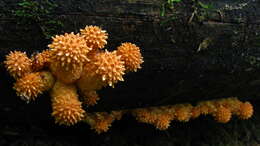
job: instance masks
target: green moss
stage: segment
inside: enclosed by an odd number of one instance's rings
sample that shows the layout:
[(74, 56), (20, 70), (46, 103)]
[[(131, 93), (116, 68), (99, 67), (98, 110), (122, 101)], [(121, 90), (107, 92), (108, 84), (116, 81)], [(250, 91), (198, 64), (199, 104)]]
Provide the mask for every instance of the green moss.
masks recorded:
[(17, 4), (17, 9), (13, 11), (13, 15), (18, 19), (18, 23), (21, 25), (35, 24), (36, 23), (40, 28), (45, 38), (48, 39), (55, 34), (56, 34), (60, 31), (63, 26), (62, 22), (58, 20), (55, 20), (54, 15), (53, 16), (54, 9), (58, 7), (55, 3), (48, 0), (34, 1), (36, 0), (23, 0)]
[(161, 7), (160, 16), (164, 18), (163, 19), (162, 24), (166, 24), (169, 22), (178, 18), (178, 14), (181, 14), (184, 7), (189, 7), (193, 9), (189, 23), (196, 17), (198, 21), (202, 21), (206, 19), (207, 17), (207, 12), (215, 9), (211, 3), (205, 3), (199, 0), (195, 0), (187, 1), (187, 2), (183, 0), (165, 0), (161, 5)]

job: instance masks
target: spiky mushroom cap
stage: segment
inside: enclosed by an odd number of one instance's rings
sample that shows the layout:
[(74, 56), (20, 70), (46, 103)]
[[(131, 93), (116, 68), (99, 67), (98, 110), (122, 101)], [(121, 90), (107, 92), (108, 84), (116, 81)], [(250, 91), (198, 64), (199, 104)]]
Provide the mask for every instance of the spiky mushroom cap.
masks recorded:
[(169, 125), (170, 127), (170, 123), (172, 119), (172, 117), (168, 114), (158, 114), (158, 116), (154, 123), (154, 125), (157, 129), (161, 130), (165, 130), (168, 129)]
[(82, 93), (83, 95), (84, 100), (83, 98), (83, 104), (86, 104), (88, 106), (92, 106), (96, 105), (98, 100), (100, 99), (99, 96), (96, 91), (88, 91), (90, 92), (86, 92)]
[(243, 102), (239, 101), (236, 97), (232, 97), (228, 98), (222, 99), (217, 100), (214, 102), (216, 106), (223, 106), (227, 108), (232, 112), (230, 113), (237, 115), (239, 114), (239, 110), (240, 106)]
[(16, 79), (22, 77), (27, 74), (31, 72), (32, 72), (32, 60), (27, 57), (26, 53), (24, 53), (20, 51), (12, 51), (14, 52), (10, 52), (6, 57), (6, 61), (4, 61), (5, 65), (6, 68), (10, 75)]
[(21, 97), (24, 100), (28, 102), (36, 99), (36, 97), (44, 91), (45, 91), (51, 88), (54, 82), (54, 79), (50, 72), (36, 72), (34, 73), (32, 73), (28, 74), (21, 78), (16, 81), (18, 82), (15, 83), (13, 88), (16, 90), (17, 95)]
[(143, 59), (143, 58), (140, 52), (140, 48), (135, 45), (136, 44), (128, 43), (122, 43), (117, 49), (117, 55), (119, 55), (121, 56), (121, 60), (124, 61), (124, 64), (127, 71), (136, 71), (141, 68), (141, 64), (144, 62)]
[(246, 102), (244, 103), (243, 103), (240, 105), (239, 114), (238, 113), (239, 118), (244, 119), (250, 119), (248, 118), (252, 117), (254, 109), (253, 111), (253, 107), (251, 103), (247, 102)]
[(86, 114), (85, 119), (84, 121), (88, 123), (91, 127), (91, 129), (96, 130), (94, 131), (98, 133), (99, 134), (105, 132), (107, 132), (111, 126), (112, 123), (115, 119), (112, 114), (110, 114), (106, 112), (97, 112), (99, 113)]
[(183, 122), (188, 122), (192, 115), (191, 110), (192, 112), (192, 105), (188, 104), (179, 104), (174, 106), (175, 110), (175, 116), (176, 120)]
[(214, 102), (210, 101), (203, 101), (199, 103), (198, 106), (200, 109), (201, 114), (204, 115), (211, 114), (216, 111), (216, 107)]
[(131, 112), (134, 117), (135, 115), (136, 120), (142, 123), (145, 123), (152, 124), (156, 121), (157, 117), (157, 115), (152, 108), (139, 108), (141, 109), (136, 109)]
[(108, 128), (111, 127), (111, 122), (112, 124), (113, 120), (111, 117), (106, 118), (108, 119), (96, 119), (96, 121), (95, 125), (94, 125), (90, 128), (93, 129), (99, 134), (105, 132), (106, 132), (110, 129)]
[(60, 82), (56, 82), (58, 83), (55, 83), (54, 87), (51, 93), (52, 99), (52, 111), (53, 109), (52, 115), (55, 119), (55, 123), (62, 125), (70, 126), (75, 124), (82, 120), (84, 117), (85, 112), (82, 108), (81, 102), (78, 100), (78, 96), (76, 92), (76, 88), (72, 85), (67, 85)]
[(51, 57), (51, 61), (60, 63), (63, 68), (64, 66), (66, 70), (68, 70), (75, 67), (84, 64), (87, 60), (88, 62), (87, 53), (93, 48), (90, 48), (87, 46), (84, 38), (78, 34), (70, 33), (66, 33), (63, 35), (57, 35), (54, 37), (52, 37), (53, 40), (51, 44), (48, 45), (49, 49), (50, 47)]
[(53, 109), (52, 115), (55, 119), (55, 122), (59, 124), (59, 125), (63, 125), (70, 126), (75, 124), (82, 120), (84, 116), (85, 111), (82, 109), (81, 102), (78, 100), (74, 98), (71, 98), (67, 96), (59, 96), (58, 98), (57, 96), (52, 104), (52, 111)]
[(219, 106), (218, 108), (217, 106), (217, 110), (213, 115), (216, 121), (220, 123), (225, 123), (229, 122), (232, 116), (232, 115), (231, 111), (227, 108), (223, 106)]
[(39, 53), (32, 57), (32, 63), (33, 61), (32, 65), (33, 71), (37, 71), (41, 70), (46, 67), (49, 66), (50, 60), (50, 51), (48, 50), (44, 50), (43, 52)]
[(123, 75), (125, 74), (124, 71), (125, 71), (124, 62), (120, 60), (120, 56), (117, 55), (116, 52), (108, 52), (107, 50), (102, 53), (99, 53), (93, 60), (92, 65), (91, 63), (92, 68), (90, 71), (90, 72), (99, 76), (100, 78), (101, 76), (102, 81), (109, 85), (113, 87), (115, 83), (116, 83), (119, 81), (123, 81)]
[(100, 27), (96, 26), (93, 26), (89, 25), (91, 26), (86, 26), (85, 28), (80, 30), (82, 36), (84, 37), (86, 42), (88, 46), (94, 49), (99, 49), (104, 48), (104, 47), (107, 43), (107, 41), (106, 41), (108, 37), (108, 35), (104, 29), (103, 31)]
[(106, 132), (110, 129), (108, 128), (111, 127), (111, 124), (109, 120), (97, 120), (96, 123), (91, 129), (94, 129), (96, 133), (97, 132), (99, 134), (105, 132)]
[(154, 125), (157, 129), (162, 130), (166, 130), (170, 125), (171, 120), (173, 120), (174, 116), (172, 115), (170, 110), (168, 109), (171, 107), (153, 107), (149, 108), (143, 108), (132, 110), (132, 112), (131, 112), (136, 119), (137, 120), (140, 122)]
[(122, 111), (111, 111), (111, 116), (116, 120), (121, 120), (122, 116), (127, 112), (120, 110)]

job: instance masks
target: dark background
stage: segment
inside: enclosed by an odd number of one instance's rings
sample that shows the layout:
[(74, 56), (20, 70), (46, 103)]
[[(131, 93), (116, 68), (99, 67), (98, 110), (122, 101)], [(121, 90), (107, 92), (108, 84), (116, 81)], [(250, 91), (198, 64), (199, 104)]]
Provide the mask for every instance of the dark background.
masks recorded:
[[(105, 48), (112, 51), (123, 42), (131, 42), (137, 44), (141, 49), (144, 60), (143, 68), (135, 73), (130, 73), (124, 77), (126, 81), (116, 85), (115, 88), (107, 88), (99, 91), (101, 98), (97, 106), (87, 110), (92, 111), (105, 111), (181, 103), (194, 103), (203, 100), (238, 96), (242, 101), (249, 100), (255, 107), (255, 115), (251, 120), (243, 121), (234, 118), (229, 124), (218, 124), (210, 117), (204, 117), (185, 123), (178, 123), (174, 122), (168, 131), (159, 131), (148, 125), (138, 123), (130, 116), (126, 116), (120, 121), (116, 121), (109, 132), (98, 136), (85, 124), (80, 124), (74, 127), (60, 127), (56, 125), (51, 117), (50, 99), (47, 93), (39, 97), (34, 103), (26, 104), (18, 98), (12, 88), (14, 80), (9, 77), (2, 63), (0, 65), (0, 91), (2, 99), (0, 103), (0, 145), (79, 145), (83, 142), (87, 145), (199, 145), (259, 145), (259, 116), (258, 112), (260, 78), (259, 74), (260, 60), (260, 25), (260, 1), (252, 0), (245, 1), (241, 0), (193, 1), (187, 0), (177, 3), (171, 8), (166, 7), (165, 16), (159, 16), (166, 1), (162, 0), (64, 0), (49, 1), (50, 5), (46, 4), (46, 0), (37, 0), (36, 5), (28, 9), (20, 5), (25, 2), (21, 0), (0, 0), (0, 62), (4, 61), (6, 55), (12, 50), (19, 50), (26, 51), (29, 55), (47, 48), (51, 40), (50, 36), (72, 31), (76, 32), (88, 25), (98, 25), (109, 32), (108, 44)], [(212, 8), (203, 8), (198, 2), (214, 6)], [(204, 45), (207, 40), (211, 40)]]

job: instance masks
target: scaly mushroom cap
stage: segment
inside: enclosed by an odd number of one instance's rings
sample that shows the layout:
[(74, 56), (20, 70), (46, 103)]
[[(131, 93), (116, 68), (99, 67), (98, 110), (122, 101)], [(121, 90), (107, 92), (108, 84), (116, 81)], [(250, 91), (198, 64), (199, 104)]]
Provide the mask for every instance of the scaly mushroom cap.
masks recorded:
[(15, 83), (13, 88), (16, 90), (17, 95), (21, 97), (21, 99), (22, 99), (28, 102), (32, 100), (35, 100), (37, 96), (43, 92), (44, 90), (44, 83), (39, 72), (35, 72), (37, 73), (32, 73), (28, 74), (21, 78), (16, 81), (18, 82)]
[(247, 102), (243, 103), (240, 105), (239, 116), (238, 114), (239, 118), (243, 119), (247, 119), (251, 117), (253, 114), (253, 107), (251, 103)]
[(218, 106), (220, 107), (217, 107), (217, 110), (213, 115), (216, 121), (220, 123), (225, 123), (229, 122), (232, 116), (232, 115), (231, 111), (227, 108), (222, 106)]
[(121, 60), (124, 61), (124, 64), (127, 71), (136, 71), (141, 68), (141, 64), (144, 62), (143, 59), (142, 55), (141, 55), (139, 47), (138, 48), (135, 44), (129, 43), (122, 43), (121, 46), (118, 47), (116, 52), (118, 53), (116, 54), (121, 56)]
[(108, 37), (108, 35), (104, 29), (103, 31), (100, 27), (96, 26), (93, 26), (89, 25), (91, 26), (86, 26), (85, 28), (80, 30), (82, 36), (84, 37), (87, 44), (87, 46), (88, 46), (94, 49), (99, 49), (104, 48), (104, 47), (107, 43), (107, 41), (106, 41)]
[(69, 69), (71, 70), (65, 70), (67, 69), (63, 67), (57, 62), (52, 62), (49, 67), (51, 71), (59, 81), (60, 81), (67, 84), (73, 83), (79, 79), (81, 75), (83, 67), (81, 66), (83, 65), (74, 66), (76, 67)]
[(50, 51), (48, 50), (44, 50), (43, 52), (39, 53), (32, 57), (32, 63), (33, 61), (32, 65), (33, 71), (38, 71), (48, 66), (49, 66), (50, 60)]
[(52, 99), (52, 111), (53, 109), (52, 115), (55, 119), (55, 122), (60, 125), (63, 125), (70, 126), (75, 124), (82, 120), (84, 117), (85, 112), (82, 108), (81, 102), (78, 99), (78, 95), (77, 95), (75, 86), (71, 85), (67, 85), (60, 82), (56, 82), (51, 93)]
[(119, 81), (123, 81), (123, 77), (125, 69), (124, 64), (124, 62), (120, 60), (120, 56), (118, 56), (117, 57), (116, 52), (109, 52), (106, 50), (105, 52), (101, 53), (99, 53), (93, 60), (93, 64), (92, 62), (93, 68), (91, 72), (101, 77), (102, 81), (109, 85), (113, 87), (115, 83), (116, 83)]
[(6, 68), (10, 75), (16, 79), (22, 77), (27, 74), (31, 72), (32, 72), (32, 63), (31, 59), (29, 59), (25, 53), (18, 51), (13, 51), (15, 52), (10, 52), (6, 57), (6, 61), (4, 61), (5, 65)]
[(63, 35), (57, 35), (51, 39), (53, 39), (53, 42), (47, 46), (50, 48), (51, 56), (51, 61), (60, 63), (62, 67), (63, 67), (67, 70), (74, 68), (83, 64), (87, 61), (88, 61), (87, 54), (92, 48), (90, 48), (87, 46), (85, 41), (83, 37), (82, 38), (79, 34), (69, 33), (71, 34), (66, 33)]

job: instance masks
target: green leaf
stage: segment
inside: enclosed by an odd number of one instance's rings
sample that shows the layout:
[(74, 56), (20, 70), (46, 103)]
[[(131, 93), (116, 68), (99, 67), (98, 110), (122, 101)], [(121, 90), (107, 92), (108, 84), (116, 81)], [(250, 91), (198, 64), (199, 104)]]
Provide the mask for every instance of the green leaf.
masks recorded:
[(171, 0), (174, 2), (181, 2), (183, 0)]
[(167, 3), (170, 4), (181, 2), (183, 0), (167, 0)]
[(26, 1), (22, 2), (17, 4), (20, 6), (26, 6), (27, 4), (27, 6), (31, 5), (31, 3)]
[(160, 16), (163, 16), (161, 17), (165, 16), (165, 4), (163, 4), (160, 12)]
[(209, 4), (205, 4), (199, 1), (198, 3), (202, 8), (207, 9), (212, 9), (213, 7), (213, 5)]

